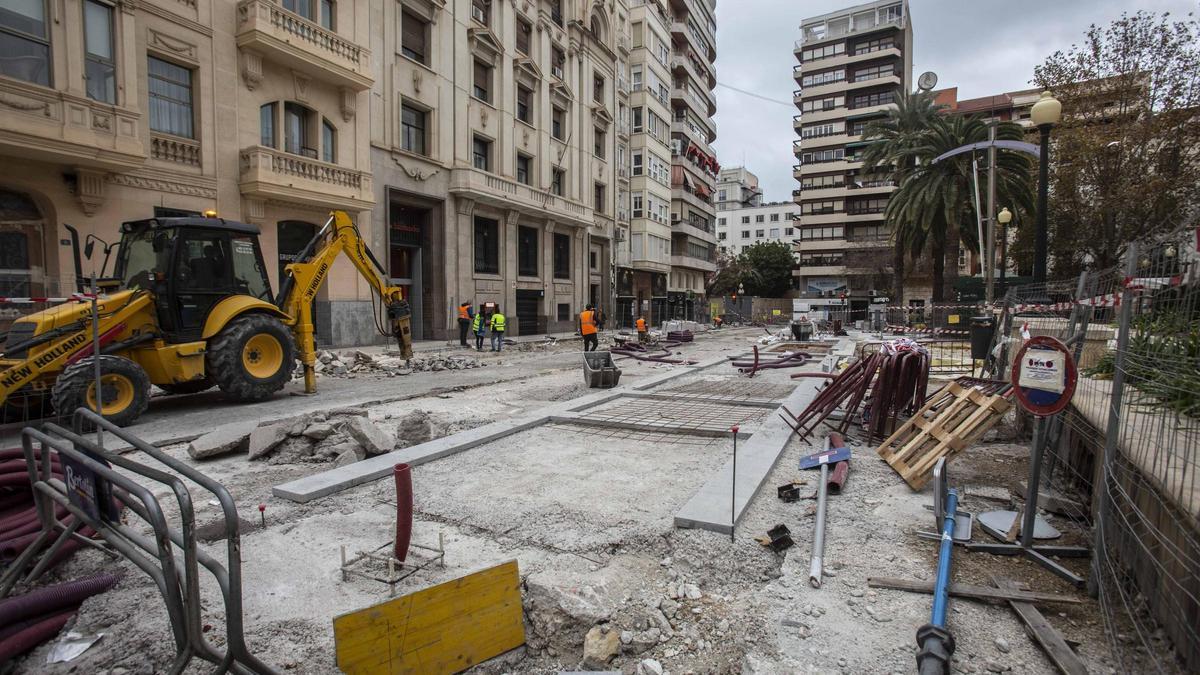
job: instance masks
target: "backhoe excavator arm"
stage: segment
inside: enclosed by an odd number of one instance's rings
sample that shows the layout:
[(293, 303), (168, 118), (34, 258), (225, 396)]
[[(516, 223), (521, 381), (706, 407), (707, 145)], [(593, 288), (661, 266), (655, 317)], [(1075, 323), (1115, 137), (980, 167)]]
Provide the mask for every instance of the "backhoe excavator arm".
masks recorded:
[[(390, 328), (390, 335), (396, 338), (398, 346), (404, 358), (412, 358), (410, 325), (411, 311), (402, 287), (387, 284), (386, 273), (373, 255), (348, 214), (342, 211), (335, 211), (302, 253), (297, 257), (297, 261), (286, 266), (277, 305), (292, 318), (292, 330), (296, 337), (304, 372), (306, 393), (315, 393), (315, 351), (312, 303), (338, 255), (344, 253), (382, 301)], [(379, 326), (381, 333), (387, 335), (383, 326)]]

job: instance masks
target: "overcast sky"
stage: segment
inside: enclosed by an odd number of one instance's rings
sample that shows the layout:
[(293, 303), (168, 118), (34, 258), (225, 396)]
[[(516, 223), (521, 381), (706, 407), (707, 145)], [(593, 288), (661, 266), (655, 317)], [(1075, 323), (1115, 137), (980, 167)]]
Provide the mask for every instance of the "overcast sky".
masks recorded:
[[(939, 76), (938, 88), (957, 86), (960, 100), (1031, 87), (1034, 66), (1058, 49), (1065, 49), (1082, 37), (1089, 24), (1105, 25), (1125, 11), (1145, 10), (1183, 15), (1200, 7), (1198, 0), (1009, 0), (1005, 2), (970, 0), (909, 0), (914, 37), (913, 78), (929, 69)], [(796, 184), (792, 176), (793, 116), (799, 112), (792, 104), (792, 92), (798, 88), (791, 75), (797, 62), (792, 53), (802, 20), (862, 3), (848, 0), (717, 0), (717, 140), (714, 145), (721, 165), (728, 167), (745, 165), (760, 178), (765, 200), (788, 201)], [(776, 100), (772, 102), (733, 91), (723, 83)]]

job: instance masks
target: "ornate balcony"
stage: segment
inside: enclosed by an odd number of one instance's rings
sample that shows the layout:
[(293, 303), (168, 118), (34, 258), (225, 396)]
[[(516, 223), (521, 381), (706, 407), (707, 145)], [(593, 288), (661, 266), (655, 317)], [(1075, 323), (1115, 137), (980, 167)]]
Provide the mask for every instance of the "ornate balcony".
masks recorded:
[(254, 146), (241, 151), (241, 171), (240, 186), (242, 194), (247, 196), (296, 202), (322, 207), (356, 211), (371, 209), (374, 203), (370, 173), (304, 157), (261, 146)]
[(81, 167), (119, 171), (124, 171), (141, 166), (145, 163), (146, 149), (139, 135), (141, 113), (136, 110), (97, 102), (86, 98), (7, 78), (0, 78), (0, 114), (5, 122), (0, 125), (0, 152), (7, 155)]
[[(373, 83), (368, 49), (338, 34), (288, 11), (272, 0), (242, 0), (238, 6), (238, 26), (236, 40), (238, 47), (306, 74), (314, 78), (356, 91), (368, 90)], [(256, 74), (252, 65), (243, 65), (243, 76), (250, 82)]]
[(159, 160), (197, 168), (201, 167), (201, 151), (200, 144), (194, 140), (164, 135), (151, 134), (151, 158)]
[(457, 168), (452, 171), (449, 191), (502, 208), (519, 207), (533, 212), (544, 213), (555, 220), (581, 227), (590, 227), (594, 221), (592, 209), (580, 202), (551, 194), (543, 190), (496, 175), (472, 168)]

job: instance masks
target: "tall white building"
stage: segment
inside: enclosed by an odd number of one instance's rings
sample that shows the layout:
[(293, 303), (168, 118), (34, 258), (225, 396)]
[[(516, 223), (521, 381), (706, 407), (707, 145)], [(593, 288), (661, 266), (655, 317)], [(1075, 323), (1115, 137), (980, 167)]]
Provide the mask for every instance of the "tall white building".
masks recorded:
[(900, 94), (911, 89), (912, 33), (907, 0), (880, 0), (803, 20), (795, 51), (794, 79), (800, 87), (794, 93), (794, 102), (800, 112), (793, 120), (796, 133), (794, 178), (801, 184), (792, 194), (799, 209), (797, 287), (805, 297), (846, 297), (851, 310), (866, 310), (872, 297), (889, 289), (891, 252), (884, 212), (889, 196), (897, 188), (886, 174), (864, 174), (861, 154), (867, 144), (862, 137), (865, 127), (873, 120), (886, 116)]
[(724, 254), (736, 255), (755, 244), (769, 242), (774, 242), (792, 245), (796, 239), (796, 230), (795, 219), (797, 208), (795, 202), (770, 202), (768, 203), (723, 210), (718, 213), (717, 222), (717, 234), (719, 250)]
[(744, 167), (730, 167), (721, 170), (717, 180), (717, 187), (716, 205), (718, 211), (762, 205), (762, 193), (757, 176)]

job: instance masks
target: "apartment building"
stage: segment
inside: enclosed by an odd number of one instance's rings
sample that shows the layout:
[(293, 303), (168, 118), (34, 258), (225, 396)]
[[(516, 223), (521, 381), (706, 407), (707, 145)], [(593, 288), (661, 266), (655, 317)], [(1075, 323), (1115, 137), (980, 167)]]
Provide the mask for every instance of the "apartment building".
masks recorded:
[(589, 301), (611, 313), (618, 196), (628, 175), (618, 171), (629, 159), (621, 123), (625, 64), (629, 46), (627, 5), (624, 1), (600, 4), (558, 0), (511, 2), (490, 0), (371, 0), (371, 47), (379, 74), (372, 88), (370, 144), (377, 206), (374, 215), (377, 248), (387, 252), (392, 281), (412, 286), (415, 337), (440, 339), (457, 330), (455, 307), (463, 301), (499, 303), (517, 336), (574, 330), (577, 315)]
[[(793, 201), (763, 203), (720, 211), (717, 216), (717, 235), (719, 250), (724, 254), (735, 256), (754, 244), (773, 242), (793, 245), (797, 237), (796, 216), (797, 206)], [(810, 254), (808, 265), (823, 264), (821, 260), (814, 260)]]
[(716, 185), (716, 207), (718, 211), (762, 205), (762, 193), (757, 176), (744, 167), (731, 167), (720, 170)]
[(797, 287), (806, 298), (844, 298), (852, 310), (865, 310), (873, 297), (884, 294), (891, 287), (889, 234), (882, 215), (895, 185), (887, 176), (862, 172), (863, 130), (870, 121), (885, 115), (900, 92), (911, 90), (912, 34), (907, 1), (880, 0), (804, 20), (795, 49), (794, 79), (801, 88), (794, 92), (794, 103), (801, 112), (793, 118), (796, 133), (794, 178), (801, 184), (792, 194), (799, 209)]
[[(368, 230), (376, 197), (372, 182), (367, 111), (375, 78), (368, 42), (370, 15), (368, 0), (29, 0), (0, 3), (0, 242), (0, 296), (52, 296), (76, 289), (67, 225), (110, 242), (117, 240), (121, 221), (208, 211), (258, 225), (269, 278), (277, 289), (283, 266), (299, 252), (332, 209), (346, 209)], [(326, 344), (364, 342), (375, 336), (369, 292), (348, 262), (339, 262), (319, 295), (316, 310), (318, 338)], [(99, 257), (85, 264), (87, 274), (98, 265)], [(8, 321), (22, 310), (5, 307)]]
[(617, 270), (617, 317), (622, 326), (641, 315), (654, 324), (669, 318), (695, 319), (704, 306), (705, 277), (715, 269), (715, 227), (713, 197), (718, 166), (711, 144), (715, 139), (715, 43), (714, 0), (630, 0), (631, 51), (629, 56), (630, 160), (628, 258), (619, 251), (618, 261), (629, 265)]

